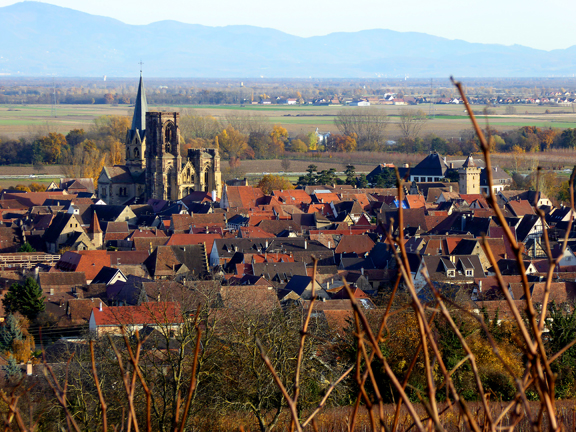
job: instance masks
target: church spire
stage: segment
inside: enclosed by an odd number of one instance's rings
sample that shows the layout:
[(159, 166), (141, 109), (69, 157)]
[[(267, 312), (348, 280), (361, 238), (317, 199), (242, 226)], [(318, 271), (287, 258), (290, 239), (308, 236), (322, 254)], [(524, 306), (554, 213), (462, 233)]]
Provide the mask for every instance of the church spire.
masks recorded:
[(143, 83), (142, 72), (141, 72), (138, 90), (135, 104), (134, 113), (132, 124), (130, 131), (130, 138), (133, 138), (137, 130), (138, 130), (140, 137), (143, 138), (146, 125), (146, 119), (147, 105), (146, 96)]

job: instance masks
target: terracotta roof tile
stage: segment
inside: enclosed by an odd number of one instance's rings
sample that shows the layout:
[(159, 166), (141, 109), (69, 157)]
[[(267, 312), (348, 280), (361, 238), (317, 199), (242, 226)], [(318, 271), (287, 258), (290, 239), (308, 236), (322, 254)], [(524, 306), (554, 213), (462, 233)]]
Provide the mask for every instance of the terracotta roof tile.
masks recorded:
[(146, 324), (152, 325), (163, 324), (174, 324), (183, 322), (183, 318), (180, 312), (180, 304), (173, 302), (149, 302), (139, 306), (129, 306), (111, 307), (105, 308), (101, 311), (97, 308), (93, 308), (92, 312), (97, 326), (118, 326), (123, 325)]
[(354, 252), (360, 255), (370, 251), (374, 246), (375, 243), (368, 236), (364, 235), (351, 235), (347, 236), (343, 236), (335, 250), (335, 253), (350, 253)]

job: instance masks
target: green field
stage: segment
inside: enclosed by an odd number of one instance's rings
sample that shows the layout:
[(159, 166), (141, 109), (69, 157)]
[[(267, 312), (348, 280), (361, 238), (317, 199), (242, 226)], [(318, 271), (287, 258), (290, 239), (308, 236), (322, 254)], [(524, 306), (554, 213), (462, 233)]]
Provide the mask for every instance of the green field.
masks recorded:
[[(114, 106), (108, 105), (57, 105), (55, 113), (50, 105), (0, 105), (0, 136), (18, 137), (34, 132), (39, 129), (65, 133), (74, 128), (89, 128), (95, 118), (104, 115), (130, 115), (132, 107), (125, 105)], [(333, 120), (335, 115), (342, 110), (352, 112), (359, 108), (343, 106), (328, 106), (248, 105), (242, 106), (180, 105), (178, 106), (149, 106), (150, 110), (172, 110), (183, 111), (191, 110), (200, 115), (210, 115), (224, 121), (226, 116), (243, 111), (261, 116), (271, 124), (278, 124), (287, 128), (292, 135), (314, 131), (318, 127), (323, 132), (338, 132)], [(476, 115), (483, 125), (487, 120), (494, 129), (505, 131), (525, 126), (568, 128), (576, 127), (576, 114), (568, 107), (515, 106), (517, 115), (505, 115), (506, 106), (491, 108), (493, 114), (486, 118), (482, 115)], [(464, 129), (470, 129), (470, 122), (462, 105), (431, 105), (424, 104), (416, 107), (396, 106), (376, 106), (389, 116), (389, 138), (394, 139), (400, 136), (398, 125), (400, 111), (407, 108), (417, 108), (432, 116), (422, 129), (421, 135), (432, 133), (445, 137), (457, 136)], [(483, 106), (473, 106), (477, 113), (482, 110)]]

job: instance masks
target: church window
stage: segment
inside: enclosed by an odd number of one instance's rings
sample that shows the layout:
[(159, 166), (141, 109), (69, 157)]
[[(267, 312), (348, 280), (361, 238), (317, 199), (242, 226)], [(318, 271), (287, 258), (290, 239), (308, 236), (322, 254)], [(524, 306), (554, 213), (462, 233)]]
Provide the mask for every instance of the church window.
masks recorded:
[(205, 185), (205, 191), (208, 192), (209, 190), (209, 173), (207, 169), (205, 172), (205, 177), (204, 181)]
[(136, 149), (135, 147), (134, 152), (134, 158), (138, 159), (140, 157), (140, 153), (137, 147)]

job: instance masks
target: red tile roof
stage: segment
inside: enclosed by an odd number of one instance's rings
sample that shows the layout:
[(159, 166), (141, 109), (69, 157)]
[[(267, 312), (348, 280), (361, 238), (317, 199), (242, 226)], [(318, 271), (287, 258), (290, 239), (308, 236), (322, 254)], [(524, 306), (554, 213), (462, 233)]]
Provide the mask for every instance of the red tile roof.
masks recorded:
[(363, 254), (370, 251), (374, 247), (374, 243), (368, 236), (364, 235), (350, 235), (346, 236), (342, 236), (341, 240), (335, 250), (335, 253), (350, 253), (354, 252), (358, 254)]
[(124, 306), (103, 308), (101, 312), (98, 308), (93, 308), (92, 312), (97, 326), (107, 326), (138, 325), (147, 324), (154, 325), (183, 323), (183, 318), (180, 312), (180, 305), (175, 302), (150, 302), (137, 306)]

